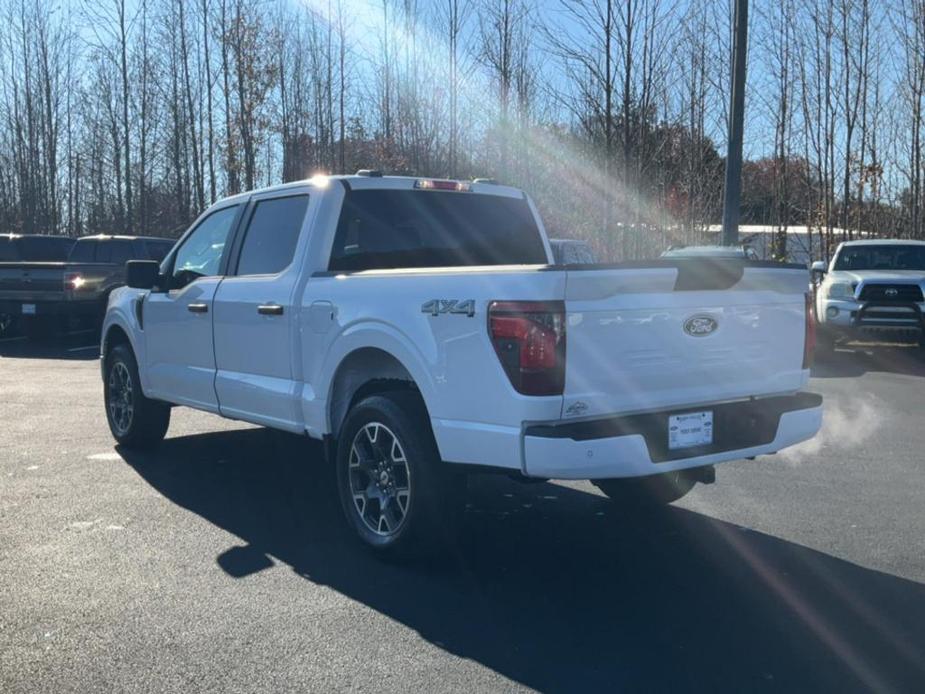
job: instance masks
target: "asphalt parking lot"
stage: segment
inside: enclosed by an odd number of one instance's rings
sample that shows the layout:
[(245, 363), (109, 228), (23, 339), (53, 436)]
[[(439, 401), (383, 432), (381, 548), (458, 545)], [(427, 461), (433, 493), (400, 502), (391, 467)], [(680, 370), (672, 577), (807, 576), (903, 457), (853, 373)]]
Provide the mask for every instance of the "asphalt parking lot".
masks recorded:
[(622, 518), (590, 484), (516, 484), (500, 477), (473, 480), (463, 534), (446, 562), (432, 566), (389, 566), (370, 557), (346, 534), (318, 446), (295, 438), (177, 408), (166, 442), (155, 454), (134, 455), (114, 448), (103, 413), (97, 355), (89, 335), (78, 333), (55, 345), (35, 346), (21, 340), (0, 340), (0, 692), (189, 691), (585, 691), (923, 691), (925, 682), (925, 356), (912, 348), (841, 351), (817, 368), (812, 388), (827, 396), (826, 425), (820, 438), (786, 454), (718, 466), (716, 483), (651, 516)]

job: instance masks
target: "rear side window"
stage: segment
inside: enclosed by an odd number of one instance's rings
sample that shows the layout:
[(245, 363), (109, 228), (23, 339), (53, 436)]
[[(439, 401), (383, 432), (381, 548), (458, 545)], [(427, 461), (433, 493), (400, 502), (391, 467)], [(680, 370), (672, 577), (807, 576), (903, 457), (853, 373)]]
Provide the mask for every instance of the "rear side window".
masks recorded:
[(159, 262), (169, 253), (174, 244), (173, 242), (168, 240), (162, 241), (149, 241), (144, 241), (146, 251), (149, 259)]
[(41, 237), (34, 236), (21, 238), (16, 241), (21, 259), (27, 262), (65, 262), (74, 242), (72, 238), (51, 236)]
[(540, 234), (527, 200), (491, 195), (435, 191), (361, 190), (348, 193), (340, 216), (329, 267), (333, 271), (355, 271), (373, 269), (412, 268), (519, 264), (546, 264), (548, 260)]
[(238, 265), (237, 275), (259, 275), (279, 273), (292, 263), (302, 224), (307, 208), (309, 197), (304, 195), (262, 200), (256, 204), (246, 231)]
[(110, 263), (112, 256), (112, 243), (103, 240), (96, 243), (94, 261), (97, 263)]
[(136, 256), (133, 252), (132, 244), (131, 240), (117, 239), (102, 245), (109, 245), (111, 248), (110, 262), (117, 265), (123, 265)]
[(99, 242), (95, 240), (78, 240), (74, 245), (68, 260), (73, 263), (90, 263), (94, 262), (95, 248)]

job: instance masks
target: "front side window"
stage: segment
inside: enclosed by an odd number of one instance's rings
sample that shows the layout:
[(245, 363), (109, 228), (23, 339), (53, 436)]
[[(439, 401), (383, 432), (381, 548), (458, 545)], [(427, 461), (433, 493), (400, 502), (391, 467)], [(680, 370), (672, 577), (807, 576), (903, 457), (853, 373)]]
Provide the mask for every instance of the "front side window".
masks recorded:
[(69, 257), (68, 261), (72, 263), (94, 263), (96, 246), (100, 243), (96, 240), (78, 240), (74, 245)]
[(447, 267), (486, 265), (547, 264), (546, 252), (532, 212), (526, 200), (495, 195), (449, 192), (370, 189), (350, 192), (346, 197), (337, 228), (329, 268), (333, 271), (356, 271), (374, 269)]
[(173, 242), (168, 240), (162, 241), (153, 241), (149, 240), (145, 242), (145, 247), (150, 260), (154, 260), (158, 262), (162, 261), (173, 247)]
[(171, 289), (181, 288), (198, 278), (218, 275), (224, 250), (237, 213), (237, 205), (216, 211), (204, 219), (185, 240), (178, 250), (174, 260), (170, 284)]
[(277, 274), (289, 266), (292, 262), (309, 199), (307, 195), (297, 195), (259, 201), (255, 206), (246, 230), (237, 271), (237, 275), (262, 275)]

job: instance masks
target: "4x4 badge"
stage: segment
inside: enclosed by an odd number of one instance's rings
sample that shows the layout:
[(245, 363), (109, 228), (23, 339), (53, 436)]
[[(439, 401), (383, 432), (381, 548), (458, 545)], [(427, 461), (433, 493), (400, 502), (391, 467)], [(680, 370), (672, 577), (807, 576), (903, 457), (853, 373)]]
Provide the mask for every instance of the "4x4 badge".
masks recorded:
[(453, 300), (433, 299), (422, 304), (421, 312), (430, 314), (435, 317), (442, 314), (448, 314), (465, 315), (469, 317), (473, 317), (475, 313), (475, 304), (474, 300)]

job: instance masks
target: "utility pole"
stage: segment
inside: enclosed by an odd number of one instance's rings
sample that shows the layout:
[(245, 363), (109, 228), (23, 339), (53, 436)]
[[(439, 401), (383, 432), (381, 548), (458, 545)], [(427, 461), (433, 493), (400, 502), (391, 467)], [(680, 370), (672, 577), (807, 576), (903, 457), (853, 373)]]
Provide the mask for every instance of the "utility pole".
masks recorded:
[(737, 245), (740, 210), (743, 137), (745, 82), (746, 70), (748, 11), (748, 0), (735, 0), (732, 78), (732, 87), (730, 95), (730, 109), (725, 177), (723, 219), (723, 245)]

